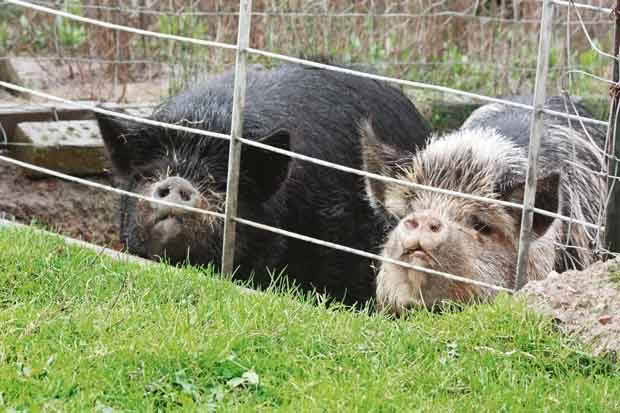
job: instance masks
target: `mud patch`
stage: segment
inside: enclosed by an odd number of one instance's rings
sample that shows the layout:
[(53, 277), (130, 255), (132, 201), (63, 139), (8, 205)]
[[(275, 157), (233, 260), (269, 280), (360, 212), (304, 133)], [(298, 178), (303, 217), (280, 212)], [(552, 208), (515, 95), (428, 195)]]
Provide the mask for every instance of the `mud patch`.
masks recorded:
[[(28, 224), (35, 221), (47, 229), (66, 236), (115, 249), (121, 249), (122, 245), (119, 240), (119, 218), (120, 196), (110, 192), (51, 177), (31, 179), (26, 176), (23, 169), (0, 160), (0, 217), (13, 218), (22, 223)], [(157, 76), (151, 80), (114, 87), (109, 79), (102, 75), (102, 71), (80, 71), (78, 80), (71, 74), (66, 65), (60, 65), (54, 60), (39, 60), (28, 58), (14, 58), (18, 65), (17, 69), (24, 82), (25, 86), (67, 99), (134, 102), (138, 103), (159, 102), (167, 92), (168, 80), (167, 76)], [(45, 98), (27, 95), (15, 96), (0, 88), (0, 102), (10, 104), (51, 103)], [(110, 174), (86, 178), (99, 183), (114, 186), (114, 180)], [(0, 154), (7, 155), (7, 151), (0, 149)], [(0, 130), (0, 142), (4, 141)]]
[[(110, 192), (55, 178), (31, 179), (26, 177), (22, 168), (0, 161), (0, 213), (23, 223), (37, 222), (47, 229), (74, 238), (120, 250), (122, 246), (119, 240), (119, 208), (120, 196)], [(108, 175), (88, 178), (95, 182), (114, 186), (113, 178)]]
[(528, 303), (534, 310), (552, 317), (557, 322), (558, 328), (563, 332), (574, 337), (591, 346), (595, 355), (610, 354), (616, 357), (620, 350), (620, 258), (604, 262), (598, 262), (583, 271), (568, 271), (561, 274), (553, 272), (544, 280), (530, 282), (520, 291), (515, 295), (525, 297)]

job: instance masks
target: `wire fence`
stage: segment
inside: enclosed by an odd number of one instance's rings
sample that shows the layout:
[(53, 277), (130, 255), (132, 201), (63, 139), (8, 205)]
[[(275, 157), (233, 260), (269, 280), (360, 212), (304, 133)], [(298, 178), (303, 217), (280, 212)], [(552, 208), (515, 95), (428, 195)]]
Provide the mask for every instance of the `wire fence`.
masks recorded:
[[(595, 4), (580, 4), (551, 0), (527, 2), (476, 2), (474, 6), (465, 1), (461, 11), (435, 10), (434, 5), (420, 13), (411, 13), (410, 2), (403, 2), (402, 10), (391, 10), (389, 3), (369, 1), (354, 5), (341, 12), (329, 8), (329, 2), (313, 3), (303, 11), (294, 8), (304, 3), (287, 2), (288, 7), (275, 8), (276, 2), (258, 2), (253, 10), (250, 0), (241, 0), (237, 10), (226, 9), (224, 2), (212, 2), (216, 12), (180, 8), (172, 15), (173, 8), (154, 10), (154, 5), (162, 5), (157, 0), (147, 6), (128, 7), (111, 4), (82, 4), (67, 2), (5, 0), (0, 6), (9, 5), (72, 21), (112, 30), (117, 39), (123, 33), (205, 47), (203, 48), (235, 51), (235, 78), (231, 135), (225, 135), (176, 124), (170, 124), (111, 111), (1, 80), (0, 85), (6, 89), (85, 108), (95, 112), (194, 134), (229, 140), (230, 150), (225, 213), (173, 204), (176, 208), (213, 216), (224, 221), (223, 272), (233, 273), (236, 224), (250, 226), (300, 240), (427, 273), (439, 277), (500, 291), (515, 291), (526, 281), (523, 277), (529, 249), (527, 234), (530, 230), (534, 212), (543, 215), (602, 231), (604, 216), (597, 222), (587, 222), (534, 207), (535, 185), (536, 161), (540, 141), (543, 114), (565, 117), (582, 125), (587, 123), (608, 128), (606, 146), (598, 149), (615, 165), (617, 160), (611, 151), (615, 130), (610, 121), (603, 121), (549, 110), (542, 107), (550, 84), (555, 80), (562, 93), (572, 93), (577, 82), (573, 76), (585, 73), (589, 79), (597, 82), (599, 92), (609, 77), (612, 55), (603, 51), (610, 44), (602, 45), (596, 39), (606, 38), (611, 30), (608, 20), (610, 10)], [(241, 137), (246, 71), (253, 58), (258, 57), (293, 62), (392, 83), (411, 88), (424, 89), (507, 105), (533, 111), (535, 120), (529, 151), (528, 176), (523, 205), (515, 203), (422, 185), (332, 163)], [(278, 228), (236, 216), (241, 145), (251, 146), (334, 169), (381, 181), (522, 210), (523, 217), (518, 258), (518, 274), (515, 289), (471, 279), (467, 274), (449, 274)], [(376, 19), (402, 19), (408, 25), (418, 18), (431, 19), (443, 18), (448, 22), (465, 16), (475, 19), (482, 26), (492, 24), (495, 30), (510, 21), (537, 28), (528, 34), (529, 40), (540, 31), (540, 46), (537, 38), (536, 76), (527, 83), (534, 91), (534, 103), (529, 105), (464, 90), (460, 87), (446, 87), (396, 76), (375, 74), (316, 62), (273, 51), (268, 42), (255, 38), (257, 30), (264, 38), (271, 27), (264, 22), (254, 23), (251, 18), (284, 18), (306, 20), (313, 18), (338, 18), (365, 19), (366, 45), (373, 45), (379, 32), (390, 33)], [(209, 32), (192, 33), (188, 36), (143, 29), (126, 24), (110, 23), (86, 16), (88, 11), (126, 13), (136, 20), (141, 16), (183, 16), (216, 17), (220, 28), (223, 19), (239, 19), (237, 42), (231, 41), (229, 33), (216, 32), (214, 41), (198, 39)], [(571, 69), (558, 69), (560, 77), (549, 76), (554, 50), (566, 50), (565, 68), (571, 67), (575, 45), (573, 28), (578, 28), (588, 49), (584, 53), (594, 52), (592, 60), (601, 59), (599, 74)], [(173, 205), (167, 202), (18, 161), (7, 156), (0, 155), (2, 161), (82, 184), (159, 204)], [(554, 40), (567, 46), (553, 50), (551, 37), (564, 32), (564, 36)], [(609, 174), (605, 171), (591, 171), (609, 177), (613, 184), (618, 177), (616, 173)], [(504, 52), (510, 60), (515, 58), (510, 47)], [(599, 251), (609, 253), (602, 245), (593, 245)], [(442, 30), (450, 31), (447, 24), (444, 20)], [(344, 7), (345, 2), (333, 2), (337, 6)], [(554, 5), (561, 8), (554, 16)], [(490, 8), (480, 11), (482, 3)], [(115, 65), (122, 61), (113, 59)], [(490, 41), (498, 41), (494, 35)], [(253, 47), (255, 43), (264, 47)]]
[[(374, 68), (387, 76), (433, 84), (450, 84), (462, 90), (477, 90), (486, 95), (498, 96), (532, 93), (536, 63), (537, 31), (540, 20), (540, 0), (456, 1), (447, 2), (370, 0), (351, 2), (340, 0), (321, 1), (257, 0), (253, 4), (250, 44), (252, 48), (290, 56), (336, 55), (344, 63)], [(204, 47), (199, 40), (180, 42), (169, 40), (177, 36), (211, 40), (230, 45), (235, 44), (238, 13), (238, 3), (221, 0), (184, 1), (154, 0), (118, 1), (38, 0), (27, 3), (110, 23), (107, 27), (77, 22), (5, 1), (0, 1), (0, 15), (16, 23), (0, 27), (0, 48), (34, 56), (41, 65), (47, 67), (41, 57), (60, 59), (70, 72), (65, 82), (74, 81), (71, 75), (88, 80), (92, 95), (118, 99), (113, 89), (132, 82), (163, 76), (170, 77), (165, 93), (174, 93), (205, 71), (220, 71), (233, 65), (235, 56), (232, 50)], [(565, 68), (586, 71), (609, 79), (609, 65), (597, 54), (592, 52), (581, 25), (585, 25), (597, 43), (609, 50), (611, 21), (605, 1), (593, 1), (581, 10), (582, 21), (576, 20), (565, 6), (557, 11), (553, 23), (553, 35), (559, 45), (570, 38), (570, 50), (560, 47), (552, 49), (550, 83), (561, 81)], [(586, 81), (575, 83), (569, 93), (581, 96), (597, 95), (595, 85)], [(111, 24), (159, 33), (144, 37), (137, 31), (110, 31)], [(250, 62), (271, 65), (271, 60), (250, 54)], [(112, 80), (94, 82), (105, 72)]]

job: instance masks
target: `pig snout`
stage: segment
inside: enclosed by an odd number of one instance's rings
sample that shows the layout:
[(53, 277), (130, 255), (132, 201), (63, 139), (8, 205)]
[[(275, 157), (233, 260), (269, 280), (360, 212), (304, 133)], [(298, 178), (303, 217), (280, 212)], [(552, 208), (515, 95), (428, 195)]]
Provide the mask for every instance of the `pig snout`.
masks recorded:
[(425, 258), (444, 243), (447, 237), (447, 229), (445, 223), (439, 218), (428, 213), (421, 213), (417, 214), (413, 214), (405, 218), (401, 226), (400, 237), (400, 243), (404, 255), (411, 255), (418, 258)]
[[(154, 184), (152, 188), (152, 197), (155, 199), (195, 208), (199, 206), (200, 197), (199, 193), (190, 182), (183, 178), (175, 176), (167, 178)], [(189, 212), (185, 210), (162, 204), (154, 204), (153, 206), (159, 216), (170, 214), (181, 214)]]
[[(149, 258), (166, 257), (173, 262), (184, 261), (196, 247), (192, 239), (194, 232), (200, 225), (199, 220), (202, 215), (174, 206), (149, 202), (150, 209), (144, 210), (147, 217), (146, 225), (149, 231), (149, 235), (146, 245)], [(197, 208), (206, 207), (202, 201), (202, 196), (194, 186), (187, 180), (178, 176), (171, 176), (153, 184), (150, 188), (152, 198), (176, 204), (176, 205)]]

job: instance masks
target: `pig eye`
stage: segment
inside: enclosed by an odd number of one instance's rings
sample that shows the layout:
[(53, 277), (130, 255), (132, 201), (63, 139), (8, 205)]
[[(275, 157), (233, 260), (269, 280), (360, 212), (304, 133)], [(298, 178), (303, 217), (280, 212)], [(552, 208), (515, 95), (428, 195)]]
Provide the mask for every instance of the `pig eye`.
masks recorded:
[(489, 235), (492, 231), (492, 227), (482, 220), (477, 216), (472, 216), (470, 219), (470, 224), (473, 229), (479, 233), (483, 235)]

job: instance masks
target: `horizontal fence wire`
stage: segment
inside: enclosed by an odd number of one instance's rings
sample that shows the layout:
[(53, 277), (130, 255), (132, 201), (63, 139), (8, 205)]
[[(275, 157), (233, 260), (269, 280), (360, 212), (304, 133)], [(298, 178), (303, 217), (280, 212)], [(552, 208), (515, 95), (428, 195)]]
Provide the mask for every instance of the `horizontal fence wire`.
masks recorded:
[[(500, 291), (514, 292), (507, 288), (486, 283), (464, 277), (462, 277), (413, 265), (405, 262), (392, 259), (375, 254), (341, 245), (289, 231), (281, 229), (238, 217), (231, 218), (239, 223), (258, 228), (308, 242), (365, 257), (379, 260), (421, 271), (426, 272), (432, 275), (441, 276), (452, 280), (480, 286)], [(0, 160), (11, 164), (59, 178), (96, 188), (135, 198), (192, 212), (213, 216), (221, 219), (225, 218), (224, 214), (203, 209), (191, 207), (161, 200), (80, 178), (42, 167), (0, 155)]]
[[(354, 254), (360, 256), (394, 264), (442, 277), (452, 280), (488, 288), (498, 291), (513, 292), (511, 289), (486, 283), (469, 278), (450, 274), (417, 266), (412, 264), (338, 244), (255, 222), (239, 217), (234, 217), (236, 222), (300, 240)], [(520, 209), (523, 205), (489, 198), (485, 198), (427, 186), (374, 174), (313, 158), (243, 138), (238, 140), (247, 145), (256, 147), (343, 171), (378, 179), (386, 182), (390, 182), (469, 199), (493, 203)], [(164, 201), (84, 179), (52, 170), (48, 168), (41, 167), (0, 155), (0, 160), (15, 165), (59, 178), (119, 194), (184, 210), (213, 216), (223, 219), (224, 214), (199, 208), (195, 208)], [(581, 224), (598, 228), (598, 226), (589, 223), (576, 221), (568, 217), (535, 208), (534, 210), (539, 213), (570, 221), (576, 224)], [(124, 114), (122, 118), (129, 118), (137, 122), (145, 121), (145, 119)], [(4, 82), (0, 82), (0, 86), (9, 86)], [(50, 98), (56, 97), (45, 94)], [(114, 114), (116, 112), (106, 111)], [(40, 94), (41, 92), (31, 91)], [(65, 99), (55, 98), (64, 101)]]
[[(277, 153), (294, 158), (328, 167), (328, 168), (337, 169), (364, 177), (367, 177), (387, 182), (410, 187), (417, 189), (426, 190), (430, 192), (443, 193), (443, 189), (432, 187), (426, 187), (423, 185), (400, 180), (379, 175), (375, 175), (369, 172), (348, 167), (320, 160), (272, 146), (261, 144), (259, 142), (248, 140), (244, 142), (245, 144), (261, 148), (271, 152)], [(30, 142), (9, 142), (0, 122), (0, 137), (2, 137), (2, 141), (0, 141), (0, 149), (3, 147), (28, 147), (35, 148), (40, 146), (39, 144)], [(592, 169), (573, 161), (565, 160), (566, 164), (584, 171), (591, 174), (618, 181), (620, 176), (616, 176), (597, 170)], [(462, 198), (475, 200), (483, 202), (495, 203), (512, 208), (521, 209), (520, 204), (488, 198), (475, 196), (470, 194), (462, 193)], [(102, 145), (88, 143), (76, 145), (66, 144), (57, 144), (65, 148), (81, 148), (99, 147)], [(555, 216), (550, 211), (540, 210), (538, 212), (563, 220), (569, 220), (569, 218), (561, 215)], [(131, 119), (139, 123), (144, 118), (136, 117)], [(582, 224), (595, 229), (598, 226), (592, 224), (588, 225), (584, 222)], [(449, 193), (447, 195), (459, 197), (458, 193), (453, 194)], [(55, 146), (53, 144), (45, 146)]]
[[(425, 185), (380, 175), (361, 170), (340, 165), (303, 155), (276, 147), (271, 146), (255, 141), (243, 138), (239, 140), (247, 145), (263, 149), (319, 165), (369, 178), (379, 180), (385, 182), (404, 186), (412, 188), (466, 199), (518, 209), (523, 209), (523, 205), (521, 204), (485, 197), (478, 196), (444, 189)], [(532, 208), (533, 211), (542, 215), (582, 225), (589, 228), (600, 229), (604, 229), (601, 226), (562, 215), (538, 208)]]
[[(514, 72), (535, 72), (536, 68), (532, 66), (507, 65), (496, 61), (484, 60), (478, 60), (469, 62), (465, 62), (461, 60), (454, 60), (436, 61), (432, 62), (420, 60), (416, 61), (390, 61), (384, 60), (370, 63), (350, 63), (346, 65), (352, 68), (359, 67), (409, 66), (448, 67), (456, 65), (465, 66), (483, 64), (487, 66), (495, 67)], [(39, 62), (68, 62), (129, 65), (141, 64), (160, 65), (170, 65), (169, 61), (162, 59), (143, 59), (135, 58), (125, 59), (121, 58), (117, 59), (102, 58), (94, 56), (38, 56), (34, 58), (28, 57), (15, 56), (13, 57), (0, 57), (0, 62), (4, 59), (9, 59), (12, 61), (28, 61), (35, 60)], [(587, 66), (572, 65), (574, 66), (562, 66), (559, 65), (549, 68), (549, 72), (557, 72), (569, 74), (580, 74), (613, 85), (613, 81), (606, 79), (583, 70)]]
[(187, 43), (205, 46), (216, 47), (227, 49), (236, 49), (236, 45), (220, 42), (203, 40), (195, 38), (168, 34), (140, 29), (127, 26), (110, 23), (95, 19), (84, 17), (52, 8), (41, 6), (21, 0), (3, 0), (7, 3), (62, 17), (111, 29), (129, 32), (163, 39), (179, 41)]
[(24, 162), (8, 157), (0, 155), (0, 160), (14, 165), (58, 178), (107, 191), (159, 204), (185, 210), (192, 212), (223, 218), (224, 214), (199, 208), (196, 208), (161, 200), (129, 191), (77, 177), (47, 168)]
[[(330, 168), (386, 182), (416, 189), (448, 195), (476, 201), (499, 205), (517, 209), (524, 208), (521, 204), (443, 189), (380, 175), (322, 160), (247, 139), (243, 138), (238, 140), (246, 145), (255, 147)], [(58, 101), (110, 116), (115, 116), (132, 121), (201, 135), (220, 139), (229, 140), (231, 135), (221, 134), (200, 129), (162, 122), (103, 109), (93, 105), (83, 104), (6, 82), (0, 80), (0, 86), (52, 100)], [(583, 221), (577, 221), (570, 217), (540, 209), (532, 209), (539, 214), (566, 221), (570, 221), (591, 228), (601, 228), (598, 225)], [(581, 118), (586, 121), (591, 118)], [(503, 102), (500, 98), (495, 100)]]
[[(540, 19), (532, 19), (504, 18), (457, 11), (431, 11), (423, 13), (391, 12), (340, 12), (318, 11), (314, 12), (304, 11), (279, 11), (274, 9), (262, 11), (252, 11), (252, 16), (263, 17), (290, 17), (294, 18), (313, 17), (348, 18), (364, 18), (369, 16), (381, 18), (413, 18), (440, 17), (451, 17), (477, 19), (486, 22), (519, 23), (536, 24), (540, 23)], [(122, 12), (135, 14), (154, 15), (193, 16), (197, 17), (204, 16), (238, 16), (239, 12), (230, 10), (202, 11), (184, 11), (171, 9), (155, 10), (145, 7), (110, 6), (88, 4), (80, 6), (85, 9), (90, 9)], [(560, 6), (572, 7), (609, 14), (613, 9), (581, 3), (575, 3), (568, 1), (554, 0), (553, 3)], [(59, 2), (36, 0), (31, 3), (42, 5), (57, 6)], [(558, 26), (566, 22), (557, 22)], [(611, 26), (614, 22), (605, 22)], [(591, 23), (601, 23), (599, 20)], [(11, 0), (4, 0), (7, 4)]]
[[(286, 61), (302, 64), (411, 87), (431, 90), (469, 97), (487, 102), (497, 103), (529, 110), (533, 110), (533, 106), (463, 91), (457, 89), (381, 76), (269, 52), (258, 49), (248, 48), (246, 52)], [(236, 222), (286, 236), (351, 253), (361, 256), (395, 264), (452, 280), (477, 285), (495, 290), (513, 292), (510, 289), (413, 265), (400, 261), (273, 227), (238, 217), (233, 217)], [(507, 206), (512, 208), (523, 209), (522, 205), (494, 199), (470, 195), (426, 186), (382, 176), (351, 168), (262, 144), (258, 142), (241, 138), (241, 143), (346, 172), (387, 182), (449, 195)], [(5, 0), (5, 2), (99, 26), (150, 36), (200, 45), (230, 49), (237, 49), (236, 45), (165, 34), (118, 25), (87, 18), (18, 0)], [(0, 82), (0, 86), (88, 109), (109, 116), (114, 116), (133, 121), (221, 139), (230, 139), (230, 135), (220, 134), (176, 124), (170, 124), (124, 114), (61, 98), (5, 82)], [(39, 167), (2, 156), (0, 160), (68, 180), (148, 201), (194, 212), (206, 214), (224, 219), (224, 214), (180, 205), (160, 200), (64, 174), (45, 168)], [(587, 123), (608, 127), (608, 122), (544, 109), (545, 113)], [(537, 213), (592, 228), (602, 229), (601, 226), (586, 222), (582, 222), (551, 212), (534, 208)], [(553, 0), (554, 4), (608, 12), (612, 10), (593, 6)], [(383, 14), (373, 14), (374, 18)], [(368, 17), (367, 12), (360, 16)], [(419, 17), (428, 17), (427, 13)], [(590, 45), (594, 46), (589, 36)], [(601, 54), (606, 54), (595, 48)], [(327, 14), (330, 18), (335, 15)], [(584, 24), (582, 19), (579, 24)]]
[[(505, 70), (524, 72), (535, 72), (536, 68), (532, 66), (527, 66), (511, 65), (507, 68), (505, 63), (499, 63), (496, 61), (484, 60), (480, 60), (469, 62), (464, 62), (461, 60), (450, 60), (430, 62), (426, 61), (384, 61), (369, 63), (351, 63), (347, 65), (353, 68), (359, 67), (406, 66), (445, 66), (449, 67), (457, 64), (462, 66), (481, 64), (501, 68)], [(140, 64), (169, 65), (170, 62), (162, 59), (158, 60), (154, 59), (109, 59), (90, 56), (36, 56), (35, 61), (50, 61), (54, 62), (59, 61), (110, 64), (121, 64), (125, 65)], [(583, 66), (556, 66), (553, 68), (549, 68), (549, 72), (568, 72), (587, 76), (613, 84), (613, 82), (590, 73), (583, 70)], [(19, 61), (22, 60), (28, 61), (33, 59), (29, 57), (25, 58), (20, 56), (10, 57), (11, 60)], [(7, 57), (0, 57), (0, 61), (4, 59), (10, 59)]]
[[(576, 2), (572, 1), (558, 0), (553, 0), (552, 3), (556, 5), (568, 7), (573, 7), (577, 9), (584, 9), (592, 11), (597, 11), (603, 13), (610, 14), (613, 10), (613, 9), (581, 3)], [(544, 0), (538, 0), (540, 2)]]
[[(505, 105), (533, 111), (534, 106), (503, 99), (491, 97), (447, 87), (406, 80), (364, 72), (317, 62), (276, 53), (250, 48), (248, 52), (285, 61), (291, 62), (357, 76), (396, 84), (415, 88), (424, 89), (447, 93), (472, 98), (491, 103), (499, 103)], [(579, 116), (547, 109), (543, 109), (543, 113), (574, 120), (579, 120), (588, 123), (606, 127), (608, 126), (608, 122), (586, 117)]]
[[(260, 10), (276, 15), (257, 20), (253, 27), (253, 47), (298, 57), (298, 51), (313, 50), (305, 56), (331, 54), (332, 44), (336, 51), (348, 40), (357, 42), (347, 49), (343, 63), (368, 57), (379, 70), (396, 78), (404, 78), (436, 84), (458, 85), (458, 89), (469, 90), (480, 87), (488, 96), (505, 96), (529, 93), (534, 71), (531, 52), (522, 50), (533, 50), (532, 35), (536, 27), (525, 25), (513, 29), (502, 23), (489, 23), (492, 16), (537, 16), (535, 0), (515, 2), (505, 0), (501, 2), (461, 2), (454, 6), (447, 2), (436, 2), (428, 5), (417, 2), (351, 2), (350, 6), (328, 2), (261, 2)], [(171, 78), (168, 91), (178, 88), (195, 75), (204, 62), (219, 70), (233, 63), (231, 53), (170, 44), (160, 47), (161, 41), (135, 37), (126, 33), (111, 33), (98, 27), (86, 28), (86, 42), (74, 47), (69, 46), (57, 32), (64, 27), (84, 29), (62, 19), (53, 20), (43, 20), (50, 27), (47, 44), (61, 56), (80, 54), (100, 54), (112, 68), (104, 68), (109, 75), (114, 70), (114, 83), (100, 83), (89, 85), (99, 91), (109, 87), (115, 95), (118, 86), (135, 82), (138, 77), (151, 79), (162, 74)], [(199, 2), (148, 0), (149, 10), (166, 10), (168, 19), (140, 15), (142, 1), (121, 2), (97, 1), (65, 2), (57, 0), (32, 1), (28, 3), (44, 4), (56, 9), (158, 32), (181, 34), (196, 29), (200, 34), (186, 36), (219, 41), (231, 44), (236, 18), (218, 17), (218, 13), (238, 13), (233, 2)], [(284, 19), (277, 12), (290, 12), (292, 8), (296, 11), (324, 12), (327, 17), (341, 11), (346, 15), (357, 14), (359, 18), (352, 17), (351, 36), (333, 32), (331, 18), (305, 23), (313, 19)], [(121, 65), (132, 57), (157, 56), (167, 60), (168, 69), (155, 66), (145, 71), (138, 67)], [(456, 22), (450, 18), (435, 18), (432, 14), (454, 8), (453, 14), (474, 13), (479, 21)], [(449, 78), (454, 64), (466, 69), (472, 67), (472, 76), (464, 80)], [(213, 9), (213, 19), (182, 19), (184, 13)], [(611, 23), (603, 13), (598, 14), (585, 10), (583, 18), (601, 18), (593, 22), (597, 25)], [(129, 11), (123, 15), (96, 10), (99, 6), (92, 3), (109, 3), (105, 8), (119, 8)], [(463, 25), (468, 34), (462, 39), (450, 33), (452, 24)], [(24, 28), (20, 31), (17, 27), (12, 36), (17, 45), (17, 33), (30, 37), (38, 36), (33, 30)], [(428, 44), (438, 36), (455, 40), (458, 49), (452, 49), (451, 43)], [(418, 15), (420, 20), (395, 17), (400, 11)], [(92, 76), (94, 68), (77, 65), (74, 69)], [(574, 13), (563, 12), (561, 17), (571, 24), (580, 25), (579, 21), (569, 19)], [(398, 23), (390, 26), (389, 19), (379, 20), (376, 16), (388, 13)], [(595, 62), (586, 64), (600, 76), (602, 68)], [(511, 54), (526, 67), (509, 64)], [(401, 58), (395, 62), (384, 61), (385, 57), (396, 54)], [(563, 67), (553, 67), (554, 77), (560, 76)], [(425, 19), (445, 23), (428, 27)], [(119, 49), (119, 41), (131, 45), (132, 49)], [(514, 31), (516, 38), (502, 40), (504, 35)], [(342, 24), (349, 26), (349, 22), (334, 20), (334, 28)], [(506, 53), (494, 45), (500, 42), (508, 48)], [(91, 38), (103, 47), (92, 49)], [(26, 17), (40, 21), (42, 16), (30, 14)], [(418, 30), (407, 31), (407, 25), (414, 25)], [(593, 34), (607, 31), (592, 27)], [(22, 48), (33, 49), (40, 46), (21, 45)], [(298, 32), (304, 31), (305, 37), (296, 37)], [(579, 36), (578, 45), (587, 41)], [(424, 70), (440, 66), (443, 70)], [(587, 90), (581, 96), (592, 96)], [(182, 53), (188, 47), (191, 54)]]
[[(375, 175), (366, 171), (358, 170), (340, 165), (343, 171), (353, 173), (362, 176), (376, 179), (389, 182), (414, 188), (442, 193), (443, 190), (432, 187), (425, 187), (421, 185), (379, 175)], [(264, 145), (266, 150), (295, 158), (328, 167), (335, 168), (338, 164), (331, 165), (326, 161), (315, 160), (314, 158), (307, 158), (303, 155), (285, 150), (275, 147)], [(617, 181), (620, 180), (620, 176), (615, 176), (598, 170), (594, 170), (573, 161), (565, 160), (566, 164), (584, 171), (591, 174)], [(38, 148), (39, 144), (28, 142), (9, 142), (0, 122), (0, 135), (3, 139), (0, 143), (0, 148), (23, 147)], [(504, 206), (520, 209), (520, 204), (497, 200), (490, 198), (480, 197), (476, 197), (478, 201), (493, 203), (493, 201)], [(89, 143), (76, 145), (64, 144), (58, 146), (65, 148), (92, 148), (100, 147), (100, 144), (91, 144)], [(570, 220), (565, 216), (559, 215), (553, 217), (563, 220)], [(591, 224), (581, 223), (588, 227), (595, 228), (598, 226)], [(259, 146), (254, 144), (259, 142), (249, 141), (248, 146)], [(539, 211), (553, 216), (551, 212), (543, 210)], [(463, 193), (462, 198), (469, 199), (468, 194)], [(135, 118), (137, 122), (144, 118)], [(457, 197), (457, 194), (448, 194)], [(55, 145), (45, 145), (49, 147)]]
[[(367, 78), (378, 80), (409, 87), (447, 93), (493, 103), (500, 103), (509, 106), (530, 110), (534, 109), (532, 105), (524, 104), (465, 91), (453, 88), (412, 81), (404, 80), (392, 77), (373, 74), (309, 60), (261, 50), (248, 47), (247, 52), (284, 61), (301, 64)], [(72, 19), (106, 27), (107, 23), (98, 20), (86, 18), (73, 14), (30, 4), (21, 0), (3, 0), (9, 3), (32, 8), (42, 11)], [(575, 120), (580, 120), (584, 122), (607, 127), (608, 122), (598, 120), (545, 109), (543, 109), (544, 113)], [(116, 29), (148, 36), (158, 37), (167, 36), (158, 32), (136, 29), (128, 26), (112, 25)], [(237, 46), (219, 42), (201, 41), (205, 46), (222, 47), (236, 50)], [(179, 36), (173, 36), (174, 40), (191, 43), (196, 43), (196, 39)]]
[[(465, 199), (500, 205), (517, 209), (524, 208), (521, 204), (443, 189), (380, 175), (311, 157), (251, 140), (242, 138), (238, 140), (249, 146), (257, 147), (265, 150), (345, 172), (386, 182), (422, 190), (458, 197)], [(121, 113), (102, 109), (98, 107), (65, 99), (41, 92), (0, 81), (0, 86), (69, 104), (73, 104), (79, 107), (107, 115), (116, 116), (124, 119), (146, 124), (183, 131), (226, 140), (230, 140), (230, 135), (226, 135), (195, 128), (185, 127), (175, 124), (165, 123)], [(539, 214), (566, 221), (570, 221), (591, 228), (602, 228), (598, 225), (578, 220), (563, 215), (540, 209), (532, 209)]]
[(230, 139), (230, 135), (212, 132), (202, 129), (193, 128), (176, 124), (161, 122), (146, 118), (133, 116), (119, 112), (108, 110), (94, 105), (66, 99), (17, 85), (4, 81), (0, 81), (0, 86), (16, 91), (33, 95), (47, 99), (56, 101), (71, 105), (105, 115), (110, 116), (118, 117), (122, 119), (134, 121), (139, 123), (171, 129), (184, 132), (193, 133), (204, 136), (226, 140)]
[(361, 250), (348, 247), (339, 244), (328, 242), (314, 238), (256, 222), (238, 217), (232, 219), (242, 224), (265, 230), (271, 232), (313, 243), (319, 245), (365, 257), (374, 259), (398, 265), (407, 268), (412, 269), (456, 281), (480, 286), (492, 289), (497, 291), (514, 292), (514, 290), (507, 288), (483, 282), (460, 276), (455, 275), (418, 266), (402, 261), (396, 260), (386, 257)]

